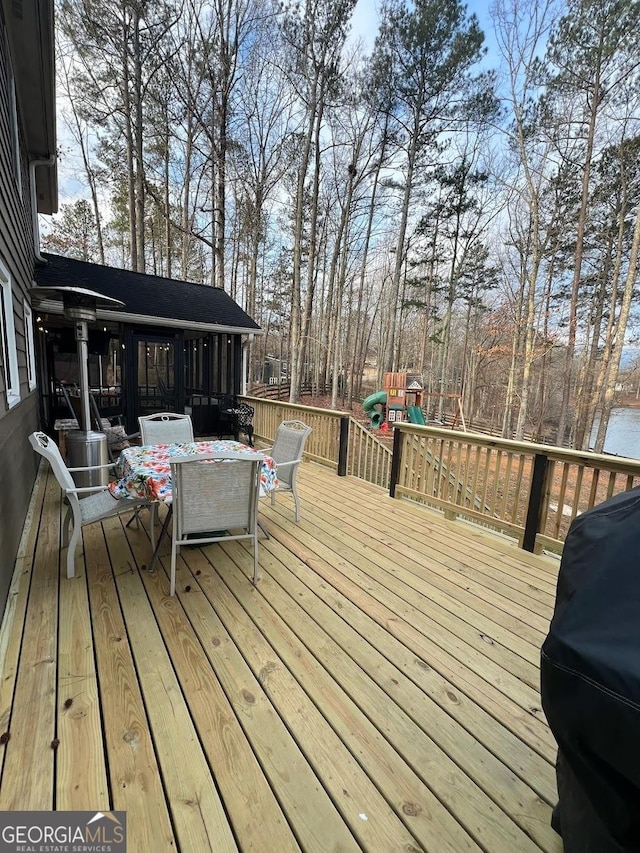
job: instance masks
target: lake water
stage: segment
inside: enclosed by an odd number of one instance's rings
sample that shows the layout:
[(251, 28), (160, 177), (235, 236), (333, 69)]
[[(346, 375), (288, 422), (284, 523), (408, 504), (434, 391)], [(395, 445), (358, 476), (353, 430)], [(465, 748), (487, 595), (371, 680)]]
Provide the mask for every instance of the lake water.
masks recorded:
[[(633, 458), (640, 459), (640, 409), (628, 408), (618, 408), (611, 411), (604, 448), (605, 452)], [(592, 433), (591, 445), (592, 447), (597, 433), (597, 422)]]

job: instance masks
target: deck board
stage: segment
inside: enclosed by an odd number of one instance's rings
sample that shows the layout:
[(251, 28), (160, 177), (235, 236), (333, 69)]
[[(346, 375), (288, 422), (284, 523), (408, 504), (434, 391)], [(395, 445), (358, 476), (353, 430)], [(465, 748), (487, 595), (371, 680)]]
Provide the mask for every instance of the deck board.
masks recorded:
[[(198, 636), (178, 600), (164, 598), (156, 579), (146, 575), (145, 589), (155, 613), (181, 687), (200, 737), (203, 749), (211, 764), (212, 772), (226, 805), (232, 824), (248, 849), (260, 849), (262, 833), (270, 838), (275, 848), (284, 851), (300, 849), (267, 780), (226, 695), (218, 675), (209, 664), (209, 658), (203, 656)], [(266, 729), (267, 741), (273, 749), (273, 745)], [(209, 614), (205, 612), (201, 614), (206, 621)]]
[[(123, 536), (119, 524), (111, 530), (109, 551), (103, 544), (103, 559), (87, 561), (86, 574), (89, 588), (96, 655), (96, 667), (100, 686), (106, 760), (108, 765), (112, 809), (127, 811), (128, 844), (135, 850), (170, 850), (175, 848), (173, 829), (154, 746), (155, 735), (150, 728), (114, 577), (128, 567), (132, 559), (125, 554), (125, 563), (116, 558), (117, 540)], [(86, 527), (83, 533), (85, 543), (102, 537), (101, 525)]]
[[(521, 747), (520, 741), (491, 725), (492, 719), (479, 714), (477, 707), (469, 714), (469, 706), (450, 690), (437, 695), (451, 709), (453, 696), (456, 716), (450, 715), (438, 702), (421, 676), (424, 671), (406, 649), (370, 622), (357, 618), (361, 611), (354, 607), (348, 614), (348, 603), (343, 600), (338, 604), (340, 616), (322, 600), (322, 591), (306, 588), (307, 581), (297, 580), (278, 560), (267, 561), (267, 571), (304, 610), (307, 615), (319, 623), (340, 649), (336, 654), (350, 658), (382, 692), (363, 705), (363, 697), (372, 692), (371, 686), (360, 689), (356, 686), (363, 680), (348, 673), (344, 683), (365, 713), (371, 714), (368, 708), (376, 708), (378, 714), (387, 714), (386, 695), (449, 757), (509, 812), (518, 812), (525, 797), (536, 807), (540, 804), (540, 797), (533, 793), (531, 777), (535, 776), (542, 795), (551, 803), (556, 795), (553, 785), (549, 784), (547, 763), (529, 749), (524, 754), (518, 771), (526, 783), (494, 756), (483, 743), (487, 741), (494, 750), (513, 760), (513, 750)], [(413, 753), (415, 730), (410, 725), (407, 754)], [(447, 761), (436, 756), (435, 762), (447, 768)], [(524, 809), (524, 821), (528, 822), (530, 811)], [(382, 720), (380, 726), (383, 731), (388, 721)], [(473, 733), (464, 728), (465, 722)]]
[[(29, 599), (28, 590), (30, 584), (39, 530), (39, 524), (45, 499), (47, 475), (38, 478), (32, 494), (25, 525), (18, 552), (14, 571), (0, 628), (0, 734), (6, 734), (10, 729), (14, 693), (22, 644), (24, 622)], [(6, 754), (4, 737), (0, 742), (0, 775)]]
[(312, 550), (322, 562), (335, 567), (342, 577), (355, 588), (354, 594), (365, 609), (372, 598), (381, 604), (394, 619), (413, 629), (416, 634), (437, 644), (442, 650), (470, 668), (486, 682), (494, 685), (523, 708), (529, 708), (537, 703), (537, 669), (505, 646), (492, 639), (490, 628), (495, 627), (486, 619), (486, 631), (478, 630), (425, 594), (414, 590), (402, 579), (398, 579), (387, 557), (363, 551), (350, 545), (345, 534), (339, 540), (330, 524), (322, 528), (311, 521), (303, 520), (296, 528), (290, 527), (296, 538)]
[[(530, 610), (510, 601), (505, 596), (482, 587), (475, 588), (471, 583), (442, 577), (436, 560), (427, 553), (417, 553), (413, 542), (399, 541), (396, 534), (380, 529), (375, 545), (371, 544), (370, 529), (355, 528), (352, 524), (346, 530), (342, 521), (326, 513), (316, 512), (312, 523), (318, 529), (321, 525), (327, 534), (333, 534), (338, 541), (350, 548), (357, 548), (359, 557), (364, 558), (364, 569), (382, 569), (382, 573), (376, 572), (375, 577), (384, 577), (388, 574), (413, 590), (424, 595), (434, 608), (420, 608), (424, 614), (440, 612), (440, 617), (433, 617), (446, 628), (451, 625), (441, 621), (451, 615), (474, 628), (480, 622), (484, 634), (501, 641), (508, 649), (533, 664), (534, 670), (531, 675), (535, 679), (540, 646), (546, 633), (539, 629), (541, 624)], [(393, 583), (387, 588), (396, 590), (401, 587)], [(407, 597), (403, 589), (400, 596)], [(348, 555), (346, 548), (342, 553)]]
[(540, 707), (538, 656), (554, 603), (557, 562), (521, 552), (501, 538), (403, 501), (391, 500), (382, 489), (307, 463), (300, 470), (301, 523), (295, 524), (290, 495), (262, 502), (259, 512), (271, 538), (260, 540), (260, 579), (256, 589), (250, 582), (252, 558), (244, 542), (184, 548), (178, 561), (176, 598), (168, 597), (168, 543), (164, 544), (157, 572), (147, 572), (150, 550), (147, 532), (117, 518), (83, 530), (84, 553), (76, 556), (77, 577), (67, 581), (59, 558), (60, 494), (42, 466), (0, 636), (0, 719), (9, 736), (1, 749), (0, 808), (125, 809), (131, 850), (372, 851), (561, 851), (561, 843), (548, 824), (555, 799), (555, 746)]
[[(89, 597), (85, 572), (80, 583), (66, 583), (66, 567), (63, 562), (60, 568), (62, 575), (59, 590), (59, 618), (57, 700), (57, 729), (56, 772), (61, 784), (56, 784), (57, 795), (55, 805), (60, 810), (88, 810), (94, 808), (109, 810), (109, 798), (106, 768), (102, 747), (103, 734)], [(105, 561), (105, 551), (100, 529), (94, 526), (85, 540), (86, 560), (90, 562)], [(85, 755), (97, 756), (95, 760), (86, 763)]]
[(6, 744), (2, 778), (11, 780), (11, 784), (0, 786), (0, 810), (46, 810), (54, 808), (54, 783), (57, 647), (60, 520), (59, 491), (54, 478), (48, 477), (44, 507), (51, 507), (50, 511), (43, 513), (38, 534), (38, 546), (35, 552), (29, 587), (29, 599), (23, 626), (14, 625), (14, 630), (22, 630), (22, 643), (15, 682), (15, 689), (8, 730), (9, 740)]
[[(513, 771), (532, 786), (548, 803), (554, 804), (555, 787), (549, 776), (547, 762), (455, 688), (454, 684), (414, 655), (411, 651), (346, 598), (329, 587), (313, 574), (305, 570), (302, 561), (295, 567), (289, 557), (286, 569), (273, 561), (264, 560), (269, 572), (283, 585), (287, 586), (312, 617), (324, 602), (327, 606), (324, 613), (332, 637), (398, 702), (418, 720), (429, 719), (423, 727), (459, 762), (461, 758), (472, 761), (478, 760), (491, 765), (490, 773), (502, 773), (500, 762), (510, 763)], [(269, 549), (287, 559), (287, 553), (277, 544), (268, 544)], [(315, 597), (310, 600), (294, 577), (315, 593)], [(492, 761), (492, 754), (499, 758), (498, 762)]]

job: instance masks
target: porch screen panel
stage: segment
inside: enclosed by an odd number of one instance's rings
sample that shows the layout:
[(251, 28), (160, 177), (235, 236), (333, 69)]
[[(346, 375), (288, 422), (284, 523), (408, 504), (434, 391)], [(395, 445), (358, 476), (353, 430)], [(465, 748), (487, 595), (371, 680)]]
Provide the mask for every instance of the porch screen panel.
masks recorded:
[(184, 346), (185, 362), (185, 382), (188, 393), (204, 392), (206, 390), (204, 372), (204, 361), (207, 350), (207, 340), (201, 338), (187, 341)]
[(138, 397), (140, 414), (147, 414), (165, 409), (173, 410), (175, 406), (175, 373), (174, 364), (175, 346), (173, 342), (163, 341), (137, 340), (138, 372), (137, 378), (138, 386)]

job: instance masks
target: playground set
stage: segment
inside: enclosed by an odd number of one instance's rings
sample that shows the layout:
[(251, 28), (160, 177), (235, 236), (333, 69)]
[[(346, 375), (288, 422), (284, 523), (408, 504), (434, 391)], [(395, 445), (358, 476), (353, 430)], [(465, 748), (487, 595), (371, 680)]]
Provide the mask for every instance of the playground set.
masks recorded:
[(384, 390), (375, 392), (364, 399), (362, 405), (365, 413), (370, 419), (372, 429), (388, 429), (393, 423), (407, 420), (412, 423), (424, 425), (425, 421), (422, 409), (423, 388), (417, 378), (405, 373), (386, 373), (384, 377)]
[(372, 429), (390, 430), (394, 423), (406, 421), (420, 425), (426, 425), (423, 407), (425, 398), (438, 396), (457, 399), (457, 409), (454, 415), (454, 427), (459, 415), (464, 429), (464, 419), (462, 413), (461, 394), (441, 394), (425, 392), (421, 382), (421, 377), (405, 373), (386, 373), (384, 377), (384, 390), (378, 391), (366, 397), (362, 402), (363, 411), (370, 419)]

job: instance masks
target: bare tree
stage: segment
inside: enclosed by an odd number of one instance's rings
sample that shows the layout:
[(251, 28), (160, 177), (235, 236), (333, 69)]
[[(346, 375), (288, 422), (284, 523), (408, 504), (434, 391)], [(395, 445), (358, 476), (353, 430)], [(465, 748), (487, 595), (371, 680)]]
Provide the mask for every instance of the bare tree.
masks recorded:
[[(316, 248), (321, 170), (321, 133), (324, 123), (324, 114), (328, 100), (339, 85), (342, 51), (349, 21), (356, 0), (306, 0), (302, 9), (287, 5), (283, 25), (283, 34), (290, 52), (287, 65), (291, 81), (298, 94), (302, 116), (300, 124), (299, 150), (294, 204), (293, 267), (292, 273), (293, 281), (290, 328), (291, 370), (290, 399), (296, 402), (299, 398), (304, 362), (304, 354), (313, 306), (316, 281)], [(306, 286), (303, 295), (303, 272)]]
[[(619, 88), (634, 73), (640, 60), (635, 45), (635, 34), (640, 23), (640, 5), (632, 0), (621, 3), (616, 0), (569, 0), (567, 13), (561, 20), (550, 40), (546, 58), (551, 73), (548, 87), (548, 103), (555, 113), (556, 121), (566, 126), (566, 134), (583, 138), (583, 154), (581, 164), (581, 194), (576, 231), (575, 253), (572, 273), (567, 344), (565, 354), (565, 377), (557, 440), (563, 441), (569, 415), (578, 322), (578, 303), (582, 278), (593, 164), (597, 153), (599, 123), (606, 105), (615, 97)], [(565, 110), (568, 97), (578, 109)]]
[(74, 47), (79, 70), (74, 74), (73, 83), (76, 98), (81, 100), (83, 114), (110, 132), (113, 140), (124, 138), (131, 266), (134, 270), (145, 271), (145, 174), (144, 151), (144, 105), (147, 87), (162, 66), (162, 54), (159, 47), (173, 24), (170, 10), (165, 3), (151, 3), (146, 0), (116, 2), (116, 0), (61, 0), (59, 18), (64, 36)]
[(482, 34), (474, 16), (466, 20), (466, 9), (456, 0), (446, 0), (444, 5), (433, 0), (418, 0), (411, 9), (403, 3), (392, 0), (382, 6), (382, 24), (375, 48), (373, 66), (376, 85), (389, 91), (388, 103), (392, 105), (393, 124), (397, 134), (398, 150), (402, 155), (402, 192), (397, 233), (395, 262), (390, 293), (391, 315), (389, 322), (385, 356), (386, 370), (393, 370), (398, 317), (401, 278), (407, 250), (407, 236), (410, 205), (420, 169), (424, 167), (427, 152), (434, 156), (439, 136), (454, 127), (469, 102), (477, 92), (470, 71), (482, 55)]
[(66, 104), (63, 110), (67, 125), (82, 156), (83, 167), (92, 202), (94, 227), (95, 227), (99, 263), (104, 264), (105, 260), (102, 219), (98, 196), (98, 182), (96, 171), (91, 162), (91, 149), (88, 138), (89, 128), (79, 111), (79, 104), (74, 97), (73, 86), (71, 81), (73, 61), (68, 55), (65, 49), (58, 38), (57, 47), (59, 76), (60, 84), (64, 93)]

